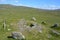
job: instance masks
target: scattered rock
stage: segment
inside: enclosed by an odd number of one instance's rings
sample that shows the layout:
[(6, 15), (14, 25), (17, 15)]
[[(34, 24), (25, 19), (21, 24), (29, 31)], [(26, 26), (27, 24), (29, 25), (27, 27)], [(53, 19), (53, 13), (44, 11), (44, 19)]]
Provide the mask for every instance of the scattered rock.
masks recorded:
[(19, 28), (20, 32), (24, 32), (26, 28), (27, 23), (25, 19), (21, 19), (18, 23), (17, 26), (18, 24), (18, 30)]
[(54, 30), (50, 30), (53, 31), (51, 33), (58, 35), (60, 35), (60, 33)]
[(7, 38), (14, 38), (11, 36), (7, 36)]
[(41, 33), (42, 33), (42, 30), (38, 31)]
[(45, 25), (47, 23), (43, 21), (44, 22), (40, 23)]
[(26, 29), (25, 30), (29, 31), (30, 33), (32, 28), (30, 26), (26, 26)]
[(11, 29), (8, 29), (9, 32)]
[(53, 24), (55, 25), (51, 26), (51, 28), (55, 28), (59, 26), (58, 24)]
[(19, 39), (20, 40), (25, 39), (25, 36), (21, 34), (23, 33), (18, 32), (12, 32), (12, 37), (15, 39)]
[(36, 18), (34, 17), (31, 18), (33, 19), (31, 20), (36, 21)]
[(20, 27), (24, 27), (22, 26), (26, 25), (26, 20), (25, 19), (21, 19), (18, 23), (19, 28)]
[(36, 30), (38, 32), (42, 33), (43, 27), (43, 26), (35, 22), (33, 22), (32, 30)]
[(36, 30), (41, 33), (42, 33), (43, 27), (44, 26), (38, 25), (35, 27), (35, 31)]

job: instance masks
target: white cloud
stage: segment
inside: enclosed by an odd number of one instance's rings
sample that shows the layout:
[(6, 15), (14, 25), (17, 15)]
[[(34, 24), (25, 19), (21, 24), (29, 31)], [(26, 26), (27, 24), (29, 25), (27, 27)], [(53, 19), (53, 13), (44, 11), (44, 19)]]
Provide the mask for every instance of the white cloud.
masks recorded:
[(52, 5), (48, 5), (36, 6), (29, 5), (21, 4), (13, 4), (19, 6), (24, 6), (36, 8), (45, 9), (52, 9), (52, 10), (56, 9), (60, 9), (60, 6)]
[(16, 2), (20, 2), (16, 0), (15, 2), (18, 3)]
[(11, 0), (17, 3), (18, 2), (20, 1), (18, 0)]
[(52, 9), (56, 9), (60, 8), (60, 6), (52, 5), (50, 5)]
[(54, 5), (49, 5), (48, 8), (51, 9), (60, 9), (60, 6)]
[(60, 6), (54, 5), (50, 4), (52, 5), (43, 5), (41, 8), (41, 6), (38, 8), (45, 9), (52, 9), (52, 10), (56, 9), (60, 9)]

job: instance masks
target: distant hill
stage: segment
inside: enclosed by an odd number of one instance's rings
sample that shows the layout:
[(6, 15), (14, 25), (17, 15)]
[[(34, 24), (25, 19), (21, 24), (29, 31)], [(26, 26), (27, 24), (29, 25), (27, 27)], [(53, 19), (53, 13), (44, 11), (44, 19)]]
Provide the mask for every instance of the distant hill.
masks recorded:
[[(47, 21), (48, 20), (50, 19), (51, 21), (51, 16), (53, 20), (56, 19), (56, 17), (60, 17), (60, 9), (54, 10), (50, 10), (40, 9), (28, 7), (21, 6), (17, 6), (8, 4), (0, 4), (0, 17), (1, 15), (4, 19), (6, 17), (7, 18), (8, 16), (8, 19), (12, 17), (13, 18), (17, 17), (15, 18), (19, 19), (17, 18), (25, 18), (25, 16), (27, 20), (28, 19), (33, 16), (37, 17), (38, 21), (39, 20), (43, 19), (46, 20), (45, 17), (47, 18), (48, 17)], [(50, 17), (49, 18), (49, 16), (50, 16)], [(41, 17), (42, 17), (42, 18), (41, 19)], [(54, 18), (55, 19), (53, 19), (53, 18)], [(60, 20), (59, 18), (58, 19)], [(59, 20), (59, 22), (60, 22), (60, 21)]]
[[(35, 16), (35, 17), (40, 18), (40, 17), (43, 17), (44, 18), (38, 19), (40, 20), (43, 19), (46, 20), (45, 17), (48, 17), (48, 18), (51, 20), (51, 16), (52, 18), (60, 17), (60, 9), (57, 9), (57, 10), (45, 10), (45, 9), (37, 9), (38, 8), (24, 7), (24, 6), (15, 6), (15, 5), (10, 5), (10, 4), (0, 4), (0, 16), (2, 16), (4, 19), (6, 15), (6, 18), (9, 17), (11, 18), (11, 17), (13, 18), (16, 17), (16, 18), (25, 18), (26, 17), (26, 19), (28, 18), (29, 19), (30, 17)], [(50, 16), (50, 19), (49, 16)], [(60, 20), (60, 19), (58, 18)], [(9, 18), (8, 19), (9, 19)], [(48, 20), (48, 19), (47, 20)], [(54, 19), (53, 20), (54, 20)]]

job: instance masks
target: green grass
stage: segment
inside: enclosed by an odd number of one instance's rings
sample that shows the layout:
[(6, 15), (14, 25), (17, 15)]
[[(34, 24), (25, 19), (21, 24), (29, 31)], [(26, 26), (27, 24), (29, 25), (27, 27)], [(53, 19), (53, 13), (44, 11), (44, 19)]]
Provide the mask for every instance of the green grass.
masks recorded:
[[(15, 24), (19, 22), (18, 21), (22, 18), (27, 19), (25, 20), (31, 21), (31, 18), (34, 17), (38, 20), (35, 21), (40, 24), (41, 24), (42, 21), (45, 21), (46, 23), (46, 25), (44, 25), (44, 29), (42, 34), (38, 32), (37, 31), (36, 35), (33, 35), (33, 30), (31, 33), (27, 32), (23, 33), (26, 37), (26, 40), (60, 40), (60, 36), (57, 37), (57, 36), (52, 35), (52, 37), (48, 39), (47, 36), (49, 33), (49, 31), (51, 28), (50, 29), (51, 25), (55, 24), (53, 23), (58, 23), (60, 26), (60, 10), (47, 10), (39, 9), (31, 8), (27, 7), (19, 6), (8, 5), (0, 4), (0, 40), (16, 40), (14, 39), (8, 39), (7, 36), (9, 36), (11, 32), (16, 31), (18, 30), (16, 25), (10, 26), (11, 23)], [(8, 28), (5, 30), (3, 30), (2, 24), (4, 20), (5, 19), (6, 19), (7, 25), (10, 25), (6, 27)], [(57, 30), (60, 31), (60, 27), (56, 29), (53, 30)], [(10, 31), (7, 30), (9, 28), (13, 29)], [(35, 33), (35, 32), (34, 31), (34, 33)], [(35, 38), (35, 36), (36, 36), (36, 37)]]

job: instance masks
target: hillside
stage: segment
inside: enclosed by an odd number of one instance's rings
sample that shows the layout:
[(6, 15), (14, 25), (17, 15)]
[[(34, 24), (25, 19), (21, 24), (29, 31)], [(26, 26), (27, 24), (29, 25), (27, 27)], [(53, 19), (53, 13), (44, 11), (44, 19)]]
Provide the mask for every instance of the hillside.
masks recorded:
[[(60, 40), (60, 36), (55, 36), (55, 35), (52, 35), (52, 37), (49, 39), (46, 37), (47, 35), (48, 34), (51, 28), (49, 27), (52, 26), (53, 24), (58, 23), (59, 24), (59, 28), (55, 28), (55, 29), (53, 28), (54, 30), (57, 30), (58, 32), (60, 32), (60, 10), (59, 9), (58, 10), (44, 10), (45, 9), (29, 8), (29, 7), (23, 7), (23, 6), (14, 6), (14, 5), (9, 5), (9, 4), (0, 4), (0, 40), (14, 40), (14, 39), (7, 39), (7, 37), (6, 36), (8, 36), (10, 34), (10, 32), (15, 31), (19, 29), (16, 29), (18, 27), (14, 25), (14, 26), (10, 26), (11, 23), (15, 24), (18, 23), (20, 19), (24, 18), (25, 20), (31, 21), (31, 18), (34, 17), (36, 18), (36, 21), (38, 23), (41, 24), (42, 21), (46, 22), (46, 25), (43, 25), (44, 26), (44, 30), (43, 31), (45, 32), (41, 34), (40, 33), (37, 33), (37, 35), (36, 38), (33, 38), (33, 36), (32, 33), (26, 32), (25, 35), (28, 35), (28, 36), (26, 36), (26, 38), (27, 40)], [(5, 19), (8, 26), (9, 25), (7, 28), (11, 28), (12, 30), (11, 31), (7, 31), (7, 29), (4, 31), (2, 27), (2, 24)], [(16, 28), (15, 27), (16, 27)], [(44, 30), (45, 30), (45, 31)], [(24, 33), (23, 33), (24, 34)], [(44, 36), (45, 35), (45, 36)]]

